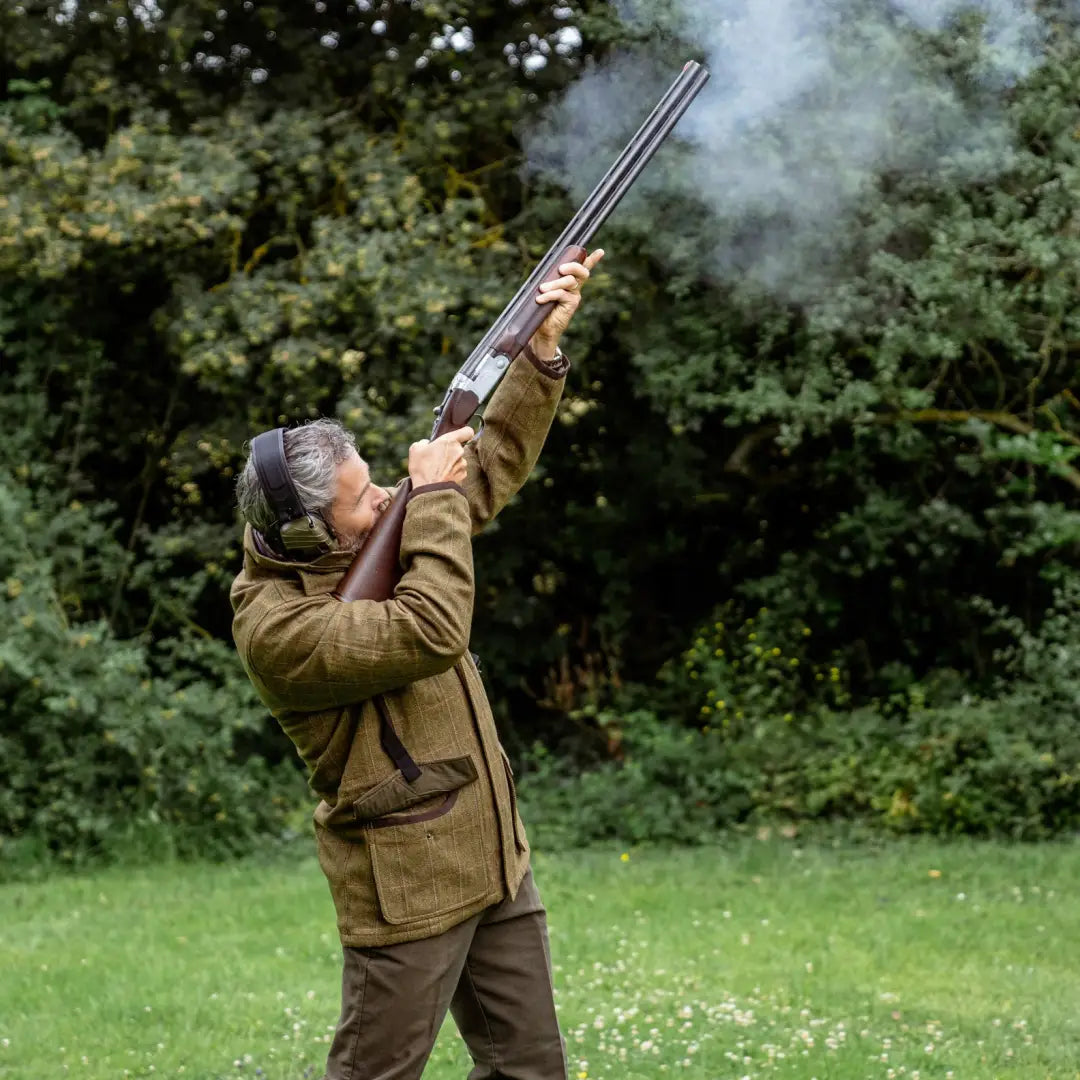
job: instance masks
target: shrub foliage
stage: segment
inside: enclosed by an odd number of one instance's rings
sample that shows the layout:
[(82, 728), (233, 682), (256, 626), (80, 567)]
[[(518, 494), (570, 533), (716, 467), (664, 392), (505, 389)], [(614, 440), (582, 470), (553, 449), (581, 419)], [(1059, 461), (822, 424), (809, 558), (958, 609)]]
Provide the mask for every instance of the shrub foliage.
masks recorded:
[[(897, 828), (1041, 835), (1073, 827), (1072, 657), (1067, 610), (1080, 538), (1080, 390), (1077, 386), (1080, 35), (1066, 7), (1050, 21), (1044, 63), (994, 96), (1007, 153), (990, 167), (968, 146), (926, 168), (883, 169), (860, 186), (825, 276), (796, 294), (769, 292), (759, 276), (716, 272), (717, 237), (735, 252), (753, 231), (783, 231), (784, 220), (728, 220), (688, 185), (622, 209), (601, 238), (611, 252), (572, 331), (573, 376), (538, 474), (478, 548), (476, 640), (511, 750), (544, 745), (533, 788), (588, 833), (683, 838), (756, 815), (870, 817)], [(257, 833), (279, 830), (294, 781), (288, 748), (252, 698), (229, 651), (227, 588), (240, 557), (231, 486), (254, 431), (324, 413), (352, 425), (377, 476), (393, 477), (447, 379), (574, 208), (562, 186), (522, 170), (521, 135), (592, 60), (642, 43), (598, 0), (572, 7), (584, 43), (566, 46), (567, 5), (428, 2), (394, 6), (286, 3), (149, 5), (83, 0), (77, 5), (8, 5), (0, 13), (0, 462), (2, 755), (10, 780), (0, 793), (0, 835), (86, 852), (135, 821), (168, 820), (195, 846), (243, 847)], [(979, 111), (983, 49), (977, 23), (961, 33), (911, 33), (923, 77)], [(919, 125), (909, 125), (903, 160), (920, 161)], [(667, 32), (650, 40), (680, 57), (687, 46)], [(679, 180), (682, 159), (673, 149), (662, 166)], [(581, 779), (556, 784), (568, 760)]]

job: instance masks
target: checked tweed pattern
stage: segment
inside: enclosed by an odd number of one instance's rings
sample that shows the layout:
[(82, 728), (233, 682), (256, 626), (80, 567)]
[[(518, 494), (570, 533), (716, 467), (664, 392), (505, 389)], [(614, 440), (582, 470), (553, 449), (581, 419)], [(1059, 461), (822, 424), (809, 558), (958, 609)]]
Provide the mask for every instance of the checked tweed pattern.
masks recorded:
[[(436, 935), (516, 892), (528, 866), (529, 847), (517, 809), (511, 770), (501, 747), (482, 682), (468, 650), (474, 594), (471, 536), (489, 523), (526, 480), (538, 458), (562, 391), (565, 367), (555, 372), (519, 357), (489, 401), (482, 436), (468, 447), (469, 475), (464, 490), (454, 487), (419, 491), (408, 502), (401, 545), (403, 576), (392, 600), (342, 603), (329, 595), (352, 559), (348, 553), (332, 553), (307, 564), (270, 558), (246, 530), (243, 568), (231, 587), (234, 640), (250, 680), (309, 768), (309, 785), (320, 800), (314, 816), (319, 858), (333, 897), (342, 945), (359, 947), (384, 945)], [(380, 744), (380, 707), (424, 773), (413, 785), (406, 782)]]

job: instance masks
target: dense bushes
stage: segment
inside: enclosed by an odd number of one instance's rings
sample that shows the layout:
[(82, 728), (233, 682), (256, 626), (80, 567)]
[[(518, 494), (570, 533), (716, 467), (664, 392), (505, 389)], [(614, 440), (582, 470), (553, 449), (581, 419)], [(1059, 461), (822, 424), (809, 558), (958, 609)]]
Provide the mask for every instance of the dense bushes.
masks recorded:
[[(921, 683), (903, 678), (896, 694), (846, 710), (845, 674), (837, 664), (799, 681), (799, 656), (787, 655), (753, 618), (728, 635), (719, 619), (695, 639), (675, 680), (683, 685), (673, 701), (703, 702), (691, 724), (647, 708), (602, 712), (598, 718), (615, 758), (578, 773), (538, 746), (518, 787), (536, 823), (539, 841), (703, 842), (724, 828), (752, 823), (774, 823), (793, 831), (813, 822), (860, 822), (888, 831), (1003, 836), (1030, 841), (1080, 829), (1080, 632), (1075, 625), (1080, 579), (1073, 575), (1058, 585), (1049, 614), (1036, 634), (1012, 619), (994, 621), (1003, 642), (995, 657), (997, 673), (986, 696), (971, 696), (957, 672), (940, 671)], [(665, 700), (672, 686), (629, 689), (627, 699)]]
[(679, 730), (646, 711), (625, 713), (618, 721), (625, 726), (625, 758), (579, 773), (539, 748), (518, 785), (537, 844), (589, 843), (608, 840), (688, 844), (708, 842), (724, 829), (749, 824), (776, 825), (793, 833), (810, 825), (848, 822), (888, 831), (1040, 839), (1080, 829), (1080, 741), (1074, 720), (1032, 714), (1024, 697), (1012, 697), (919, 711), (904, 719), (869, 705), (845, 714), (822, 709), (788, 722), (778, 719), (732, 735), (716, 730)]
[[(866, 817), (895, 828), (1039, 835), (1072, 827), (1076, 648), (1063, 600), (1080, 553), (1079, 362), (1080, 43), (1074, 6), (1047, 2), (1041, 60), (990, 86), (1000, 42), (973, 18), (938, 32), (854, 0), (830, 23), (845, 40), (804, 67), (877, 89), (855, 103), (896, 102), (862, 126), (793, 130), (789, 118), (853, 100), (818, 84), (789, 109), (730, 124), (723, 96), (694, 103), (737, 141), (718, 147), (726, 195), (712, 200), (674, 145), (651, 166), (649, 197), (624, 203), (599, 238), (609, 250), (566, 344), (574, 367), (534, 481), (477, 544), (475, 640), (510, 751), (546, 746), (526, 783), (538, 810), (583, 836), (699, 837), (735, 821)], [(623, 47), (669, 50), (654, 66), (666, 79), (715, 26), (697, 25), (678, 43), (677, 3), (661, 32), (618, 26), (608, 2), (396, 5), (387, 19), (372, 5), (141, 5), (84, 0), (64, 8), (9, 4), (0, 11), (0, 582), (3, 789), (0, 834), (72, 854), (112, 843), (121, 822), (170, 821), (182, 846), (238, 847), (282, 827), (276, 784), (293, 793), (292, 749), (253, 699), (230, 649), (227, 588), (240, 560), (232, 484), (252, 433), (322, 413), (352, 426), (378, 480), (394, 477), (452, 373), (574, 209), (563, 182), (523, 169), (522, 139), (560, 92)], [(798, 195), (802, 164), (835, 221), (759, 197), (756, 168)], [(842, 176), (842, 166), (880, 119), (894, 149)], [(899, 97), (873, 81), (881, 41), (914, 95)], [(592, 128), (581, 165), (601, 169)], [(599, 123), (604, 110), (583, 108), (572, 119)]]
[(34, 501), (0, 469), (0, 625), (0, 755), (5, 779), (0, 788), (0, 856), (6, 868), (23, 866), (32, 859), (75, 861), (90, 855), (144, 857), (148, 854), (240, 854), (281, 836), (304, 788), (299, 772), (289, 760), (273, 768), (250, 748), (262, 740), (267, 717), (225, 644), (191, 633), (155, 647), (135, 641), (117, 641), (105, 621), (80, 619), (70, 574), (57, 570), (57, 561), (71, 545), (85, 544), (99, 555), (101, 569), (116, 571), (120, 554), (102, 520), (107, 507), (64, 506), (55, 499)]

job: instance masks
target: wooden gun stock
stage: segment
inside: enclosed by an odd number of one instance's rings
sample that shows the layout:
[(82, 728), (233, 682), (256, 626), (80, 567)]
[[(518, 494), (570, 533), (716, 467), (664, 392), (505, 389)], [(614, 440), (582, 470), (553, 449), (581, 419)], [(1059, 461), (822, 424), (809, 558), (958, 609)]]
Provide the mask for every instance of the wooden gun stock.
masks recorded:
[(407, 480), (400, 487), (389, 506), (381, 515), (366, 539), (362, 547), (333, 592), (334, 597), (343, 601), (353, 601), (365, 599), (384, 600), (392, 596), (400, 578), (399, 553), (406, 506), (411, 489), (411, 482)]
[[(605, 221), (708, 80), (709, 72), (697, 62), (689, 62), (552, 246), (474, 350), (455, 377), (437, 411), (431, 439), (468, 424), (555, 305), (536, 303), (540, 284), (560, 277), (558, 266), (585, 258), (588, 242)], [(333, 594), (342, 601), (390, 599), (400, 578), (400, 541), (411, 484), (407, 480), (374, 527)]]

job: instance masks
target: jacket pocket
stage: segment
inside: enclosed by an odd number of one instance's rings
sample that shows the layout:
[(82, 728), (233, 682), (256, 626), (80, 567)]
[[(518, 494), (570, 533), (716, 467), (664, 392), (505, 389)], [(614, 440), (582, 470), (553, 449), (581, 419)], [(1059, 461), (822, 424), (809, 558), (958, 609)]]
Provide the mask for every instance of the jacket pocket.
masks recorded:
[(470, 756), (420, 763), (421, 775), (410, 784), (398, 770), (352, 797), (340, 797), (334, 805), (322, 801), (315, 812), (315, 822), (337, 835), (350, 840), (365, 839), (369, 829), (427, 820), (449, 811), (456, 801), (458, 790), (476, 781), (478, 773)]
[(513, 825), (516, 847), (519, 852), (525, 852), (528, 847), (524, 826), (520, 816), (513, 773), (509, 760), (505, 752), (499, 747), (505, 771), (508, 788)]
[(386, 922), (397, 925), (437, 919), (482, 900), (491, 889), (492, 854), (496, 846), (490, 835), (490, 825), (483, 811), (484, 792), (471, 756), (441, 762), (420, 763), (424, 774), (410, 785), (399, 774), (366, 793), (353, 805), (368, 845), (380, 911)]
[[(352, 803), (352, 816), (357, 823), (371, 827), (384, 827), (389, 824), (407, 824), (414, 820), (427, 820), (426, 815), (448, 800), (455, 799), (459, 790), (475, 781), (478, 775), (475, 765), (469, 755), (440, 761), (419, 763), (421, 774), (415, 781), (410, 782), (398, 771), (358, 796)], [(414, 808), (417, 812), (399, 820), (395, 815)]]

